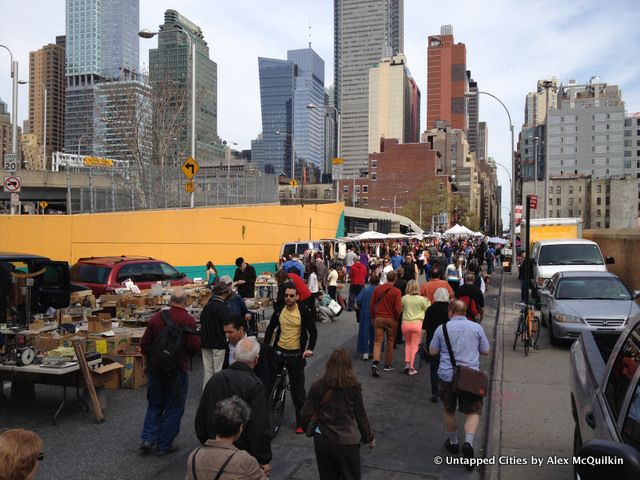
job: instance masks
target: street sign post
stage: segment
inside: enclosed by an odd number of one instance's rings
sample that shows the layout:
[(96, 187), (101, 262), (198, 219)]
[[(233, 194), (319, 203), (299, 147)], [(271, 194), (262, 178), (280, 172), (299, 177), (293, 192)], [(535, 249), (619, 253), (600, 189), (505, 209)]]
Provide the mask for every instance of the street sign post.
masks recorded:
[(4, 172), (9, 173), (15, 173), (17, 170), (17, 154), (13, 153), (6, 153), (4, 156)]
[(5, 193), (19, 193), (21, 190), (21, 177), (15, 176), (7, 176), (4, 180), (3, 189)]
[(44, 201), (40, 201), (42, 202), (39, 202), (39, 205), (42, 210), (46, 209), (48, 205), (48, 202)]
[(538, 198), (537, 195), (528, 195), (529, 201), (529, 208), (532, 209), (537, 209)]
[(185, 191), (188, 193), (193, 193), (195, 190), (195, 185), (193, 181), (187, 181), (185, 185)]
[(290, 184), (292, 187), (296, 187), (298, 184), (298, 182), (294, 179), (293, 178), (290, 182)]
[(181, 169), (186, 178), (190, 180), (198, 173), (200, 167), (197, 161), (191, 157), (189, 157), (182, 166)]

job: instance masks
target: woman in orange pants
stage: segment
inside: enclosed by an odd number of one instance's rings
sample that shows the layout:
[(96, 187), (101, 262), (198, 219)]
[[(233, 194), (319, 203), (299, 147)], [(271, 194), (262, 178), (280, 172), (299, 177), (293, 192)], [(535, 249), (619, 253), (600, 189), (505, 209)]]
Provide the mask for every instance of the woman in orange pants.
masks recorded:
[(418, 371), (414, 368), (414, 360), (420, 344), (421, 338), (422, 323), (425, 317), (426, 312), (430, 305), (429, 300), (421, 296), (418, 282), (414, 280), (410, 280), (407, 285), (406, 289), (406, 293), (402, 298), (402, 306), (403, 310), (402, 317), (402, 333), (405, 339), (405, 365), (404, 372), (414, 376)]

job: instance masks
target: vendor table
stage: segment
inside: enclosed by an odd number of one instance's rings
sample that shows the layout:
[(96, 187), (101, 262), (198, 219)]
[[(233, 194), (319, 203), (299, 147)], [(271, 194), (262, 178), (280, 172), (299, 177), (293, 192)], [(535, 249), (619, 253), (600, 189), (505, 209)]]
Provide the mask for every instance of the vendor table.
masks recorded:
[(274, 280), (269, 280), (265, 281), (256, 281), (254, 288), (254, 295), (257, 297), (264, 297), (261, 293), (263, 289), (267, 289), (267, 296), (273, 301), (275, 300), (276, 290), (278, 286), (277, 282)]
[[(82, 378), (80, 374), (80, 367), (77, 361), (71, 361), (65, 366), (53, 368), (40, 365), (19, 366), (13, 365), (0, 365), (0, 381), (6, 380), (17, 383), (24, 383), (54, 385), (63, 387), (62, 399), (52, 418), (52, 424), (56, 424), (57, 418), (66, 402), (66, 391), (67, 387), (75, 387), (76, 391), (76, 397), (84, 406), (87, 412), (89, 407), (80, 395), (80, 388), (82, 385)], [(90, 367), (97, 366), (102, 362), (101, 358), (87, 362)]]

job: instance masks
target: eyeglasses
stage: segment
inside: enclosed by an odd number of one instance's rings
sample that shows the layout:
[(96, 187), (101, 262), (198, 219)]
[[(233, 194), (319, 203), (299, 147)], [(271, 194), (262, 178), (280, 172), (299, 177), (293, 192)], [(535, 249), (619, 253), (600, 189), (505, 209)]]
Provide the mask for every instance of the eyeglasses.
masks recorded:
[(295, 298), (296, 294), (284, 294), (284, 297), (287, 298)]
[(44, 459), (44, 454), (45, 453), (41, 452), (36, 455), (36, 459), (39, 461), (43, 461)]

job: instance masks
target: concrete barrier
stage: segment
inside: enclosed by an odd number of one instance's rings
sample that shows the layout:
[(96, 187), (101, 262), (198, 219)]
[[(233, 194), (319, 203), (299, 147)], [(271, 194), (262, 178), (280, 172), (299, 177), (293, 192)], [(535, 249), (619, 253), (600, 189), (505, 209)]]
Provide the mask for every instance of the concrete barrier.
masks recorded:
[(582, 238), (594, 241), (598, 244), (604, 256), (607, 257), (611, 256), (615, 258), (615, 265), (608, 265), (608, 271), (617, 274), (631, 290), (640, 290), (640, 277), (637, 272), (640, 272), (640, 256), (635, 254), (636, 248), (640, 247), (640, 228), (634, 228), (630, 229), (616, 229), (584, 230)]

